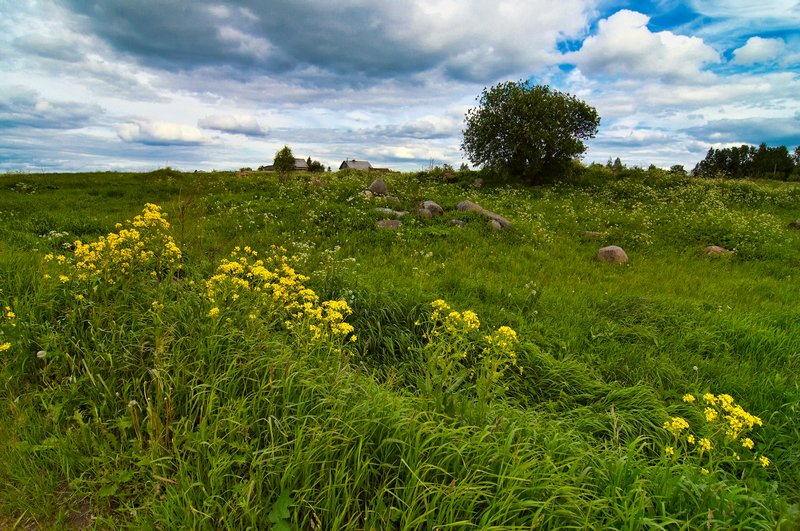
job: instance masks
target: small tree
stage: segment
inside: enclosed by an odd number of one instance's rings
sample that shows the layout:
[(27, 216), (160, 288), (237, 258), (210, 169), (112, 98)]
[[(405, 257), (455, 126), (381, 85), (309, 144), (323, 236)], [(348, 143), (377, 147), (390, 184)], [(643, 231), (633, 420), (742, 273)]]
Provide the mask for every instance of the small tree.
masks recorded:
[(548, 86), (534, 85), (522, 81), (502, 83), (484, 91), (478, 100), (480, 105), (467, 112), (462, 148), (471, 162), (521, 177), (529, 183), (536, 183), (543, 176), (556, 174), (569, 166), (571, 161), (584, 153), (586, 148), (582, 141), (596, 135), (600, 119), (595, 109), (584, 102), (568, 94), (552, 90)]
[(295, 159), (289, 146), (285, 146), (276, 153), (273, 163), (273, 168), (278, 174), (281, 180), (284, 180), (295, 168)]

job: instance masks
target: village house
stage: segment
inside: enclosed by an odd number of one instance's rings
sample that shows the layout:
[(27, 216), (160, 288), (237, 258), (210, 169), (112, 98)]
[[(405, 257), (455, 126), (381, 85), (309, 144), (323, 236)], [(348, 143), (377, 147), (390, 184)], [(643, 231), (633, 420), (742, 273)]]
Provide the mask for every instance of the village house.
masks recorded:
[[(294, 171), (310, 171), (306, 159), (299, 158), (295, 158), (295, 166)], [(274, 166), (271, 164), (264, 166), (259, 166), (258, 171), (274, 171)]]

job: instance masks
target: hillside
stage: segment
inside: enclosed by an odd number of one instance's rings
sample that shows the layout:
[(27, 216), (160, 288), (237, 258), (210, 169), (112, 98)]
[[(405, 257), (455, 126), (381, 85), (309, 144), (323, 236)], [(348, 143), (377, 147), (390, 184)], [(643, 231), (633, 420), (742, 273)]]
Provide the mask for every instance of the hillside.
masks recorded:
[[(162, 170), (144, 174), (0, 175), (0, 302), (3, 306), (0, 364), (5, 399), (0, 407), (0, 528), (37, 524), (45, 528), (149, 528), (254, 529), (613, 528), (790, 528), (800, 526), (800, 331), (797, 314), (800, 231), (787, 226), (800, 217), (800, 183), (699, 180), (653, 171), (540, 187), (476, 186), (472, 172), (386, 174), (387, 198), (363, 193), (376, 176), (357, 172), (326, 173), (319, 184), (300, 174), (284, 183), (269, 173), (188, 173)], [(512, 227), (496, 231), (480, 215), (456, 209), (466, 199), (508, 218)], [(631, 259), (627, 265), (601, 264), (595, 254), (605, 245), (621, 245)], [(407, 212), (396, 230), (376, 226), (388, 214), (380, 208)], [(424, 199), (441, 204), (445, 215), (428, 218), (415, 214)], [(734, 251), (723, 256), (707, 256), (702, 250), (712, 244)]]

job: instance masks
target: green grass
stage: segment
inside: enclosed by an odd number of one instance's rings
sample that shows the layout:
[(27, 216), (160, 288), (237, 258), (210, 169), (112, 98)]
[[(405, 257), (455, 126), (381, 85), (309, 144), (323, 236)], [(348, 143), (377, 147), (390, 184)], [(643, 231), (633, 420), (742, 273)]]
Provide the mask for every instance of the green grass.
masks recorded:
[[(162, 169), (148, 174), (0, 175), (0, 302), (16, 315), (0, 322), (0, 343), (12, 343), (0, 356), (3, 399), (0, 408), (0, 527), (204, 529), (428, 529), (439, 528), (792, 529), (800, 525), (800, 335), (796, 315), (800, 232), (786, 227), (800, 216), (800, 186), (791, 183), (678, 179), (657, 171), (532, 188), (473, 186), (469, 173), (447, 181), (440, 172), (384, 175), (392, 198), (366, 198), (362, 193), (374, 176), (358, 172), (326, 174), (321, 188), (300, 176), (282, 184), (273, 174), (184, 173)], [(357, 341), (315, 343), (300, 329), (286, 330), (280, 307), (254, 316), (245, 297), (211, 318), (204, 283), (235, 246), (250, 246), (266, 258), (274, 245), (285, 247), (320, 298), (348, 301)], [(73, 240), (94, 241), (140, 213), (145, 203), (158, 203), (169, 215), (172, 235), (183, 253), (181, 273), (134, 274), (112, 286), (57, 282), (57, 265), (43, 261), (47, 253), (70, 255)], [(431, 301), (438, 299), (479, 314), (483, 329), (461, 349), (504, 325), (517, 330), (520, 373), (507, 371), (489, 403), (477, 403), (472, 380), (445, 380), (432, 387), (432, 356), (448, 346), (431, 338)], [(727, 393), (765, 424), (753, 432), (758, 455), (767, 455), (773, 464), (724, 461), (704, 476), (698, 454), (671, 460), (664, 454), (671, 437), (661, 424), (679, 414), (698, 427), (702, 418), (680, 399), (686, 393)], [(484, 220), (454, 209), (467, 198), (512, 220), (512, 228), (494, 232)], [(629, 266), (608, 266), (593, 259), (598, 247), (620, 244), (632, 258)], [(410, 212), (396, 232), (376, 228), (379, 205)], [(419, 201), (432, 198), (446, 209), (445, 217), (425, 220), (413, 216)], [(731, 256), (710, 259), (701, 250), (712, 243), (737, 251)], [(467, 374), (477, 350), (453, 374)], [(468, 221), (463, 229), (447, 224), (451, 217)], [(582, 230), (602, 233), (596, 241), (581, 236)]]

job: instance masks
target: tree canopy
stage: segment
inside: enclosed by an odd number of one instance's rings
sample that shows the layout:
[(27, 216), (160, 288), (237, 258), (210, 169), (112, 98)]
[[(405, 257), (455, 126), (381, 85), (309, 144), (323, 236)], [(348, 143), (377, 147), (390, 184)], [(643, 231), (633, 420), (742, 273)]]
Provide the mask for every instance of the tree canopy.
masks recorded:
[(483, 91), (478, 100), (480, 105), (467, 111), (462, 149), (473, 164), (481, 165), (519, 177), (530, 183), (539, 182), (544, 176), (554, 176), (565, 170), (571, 161), (584, 153), (586, 148), (582, 140), (592, 138), (597, 134), (600, 118), (595, 109), (586, 103), (571, 95), (554, 90), (545, 85), (532, 85), (526, 81), (502, 83)]
[(295, 159), (291, 149), (287, 146), (285, 146), (277, 152), (274, 159), (273, 164), (274, 171), (276, 171), (282, 179), (289, 175), (295, 168)]
[(744, 145), (718, 149), (710, 148), (704, 160), (700, 161), (692, 171), (693, 175), (704, 177), (717, 177), (734, 178), (755, 177), (785, 180), (790, 176), (795, 168), (800, 147), (796, 148), (794, 157), (785, 146), (770, 147), (763, 143), (757, 147), (749, 145)]

